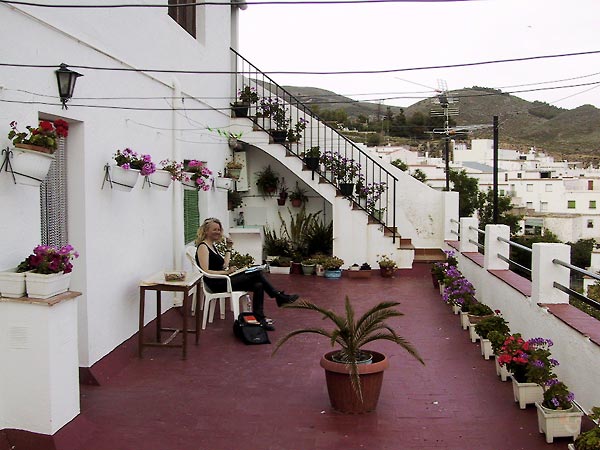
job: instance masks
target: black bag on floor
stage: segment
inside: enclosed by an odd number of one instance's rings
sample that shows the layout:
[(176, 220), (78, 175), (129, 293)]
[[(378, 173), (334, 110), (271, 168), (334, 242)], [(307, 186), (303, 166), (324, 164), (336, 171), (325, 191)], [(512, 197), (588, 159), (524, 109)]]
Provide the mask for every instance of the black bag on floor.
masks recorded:
[(238, 317), (234, 322), (233, 329), (235, 336), (239, 338), (243, 342), (248, 345), (255, 344), (270, 344), (270, 340), (266, 331), (260, 324), (253, 313), (240, 313)]

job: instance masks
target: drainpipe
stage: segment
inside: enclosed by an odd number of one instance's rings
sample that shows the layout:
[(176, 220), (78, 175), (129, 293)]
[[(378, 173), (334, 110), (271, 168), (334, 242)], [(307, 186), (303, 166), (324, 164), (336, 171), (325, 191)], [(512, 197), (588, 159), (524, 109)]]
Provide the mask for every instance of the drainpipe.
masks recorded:
[[(181, 270), (183, 265), (183, 254), (184, 252), (182, 243), (183, 231), (183, 211), (182, 190), (179, 184), (174, 182), (172, 192), (173, 201), (172, 212), (172, 241), (173, 255), (172, 266), (177, 270)], [(172, 141), (171, 145), (172, 151), (171, 158), (175, 161), (182, 161), (179, 143), (177, 139), (179, 132), (179, 115), (176, 111), (183, 107), (183, 101), (181, 97), (181, 86), (178, 78), (173, 78), (173, 85), (172, 83), (173, 95), (172, 126)], [(174, 298), (174, 306), (181, 306), (183, 302), (183, 298), (181, 293), (175, 293)]]

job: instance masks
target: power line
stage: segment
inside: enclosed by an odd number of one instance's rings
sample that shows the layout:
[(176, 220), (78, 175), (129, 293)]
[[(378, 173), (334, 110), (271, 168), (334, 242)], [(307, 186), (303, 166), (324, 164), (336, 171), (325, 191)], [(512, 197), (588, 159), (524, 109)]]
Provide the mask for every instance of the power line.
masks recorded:
[[(512, 62), (518, 62), (547, 59), (598, 54), (600, 50), (594, 50), (590, 51), (557, 54), (532, 56), (517, 58), (512, 58), (443, 65), (426, 66), (392, 69), (370, 70), (330, 71), (264, 71), (263, 74), (270, 75), (275, 74), (284, 75), (343, 75), (374, 74), (391, 73), (412, 71), (468, 67)], [(83, 70), (115, 71), (122, 72), (174, 73), (189, 74), (237, 74), (237, 71), (200, 71), (177, 69), (140, 69), (77, 65), (67, 64), (68, 67)], [(0, 63), (0, 66), (27, 68), (57, 68), (58, 64), (52, 65), (19, 64), (11, 63)]]
[(0, 3), (21, 6), (27, 6), (49, 8), (74, 9), (94, 9), (139, 8), (179, 8), (199, 6), (239, 6), (243, 4), (248, 6), (261, 5), (329, 5), (346, 4), (409, 3), (441, 3), (460, 2), (479, 1), (477, 0), (331, 0), (327, 1), (317, 0), (299, 0), (291, 1), (275, 0), (248, 2), (239, 1), (225, 2), (199, 2), (180, 4), (138, 4), (134, 3), (122, 4), (113, 4), (109, 5), (101, 4), (80, 5), (72, 4), (49, 4), (33, 2), (16, 1), (8, 0), (0, 0)]

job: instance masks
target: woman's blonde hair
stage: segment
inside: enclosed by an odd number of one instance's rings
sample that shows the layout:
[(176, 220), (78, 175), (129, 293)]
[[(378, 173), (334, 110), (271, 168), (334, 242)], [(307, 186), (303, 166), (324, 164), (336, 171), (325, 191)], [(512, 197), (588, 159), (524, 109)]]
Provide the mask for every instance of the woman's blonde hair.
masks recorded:
[(198, 229), (197, 232), (197, 236), (195, 240), (195, 244), (198, 245), (203, 241), (206, 239), (208, 228), (211, 223), (217, 223), (221, 229), (222, 231), (223, 227), (222, 224), (220, 220), (216, 218), (207, 218)]

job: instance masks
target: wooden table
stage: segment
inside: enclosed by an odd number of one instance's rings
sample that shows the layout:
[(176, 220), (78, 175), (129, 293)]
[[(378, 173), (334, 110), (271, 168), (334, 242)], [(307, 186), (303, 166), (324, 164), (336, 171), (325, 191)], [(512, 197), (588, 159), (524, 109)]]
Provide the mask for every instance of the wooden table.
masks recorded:
[[(182, 347), (182, 359), (186, 359), (187, 355), (187, 333), (195, 333), (195, 343), (198, 344), (200, 327), (200, 314), (196, 311), (195, 329), (187, 329), (188, 314), (191, 309), (191, 290), (196, 287), (196, 299), (200, 302), (200, 286), (201, 274), (193, 272), (187, 272), (185, 281), (178, 281), (168, 282), (164, 280), (164, 272), (159, 272), (146, 278), (140, 282), (139, 330), (138, 335), (138, 354), (141, 359), (144, 346)], [(182, 328), (163, 328), (161, 321), (161, 294), (163, 291), (183, 293), (182, 320)], [(156, 329), (156, 341), (152, 342), (144, 342), (144, 325), (145, 295), (148, 290), (156, 291), (157, 306)], [(173, 339), (180, 333), (182, 333), (182, 343), (178, 344), (172, 343)], [(163, 341), (160, 333), (169, 331), (173, 333), (167, 339)]]

